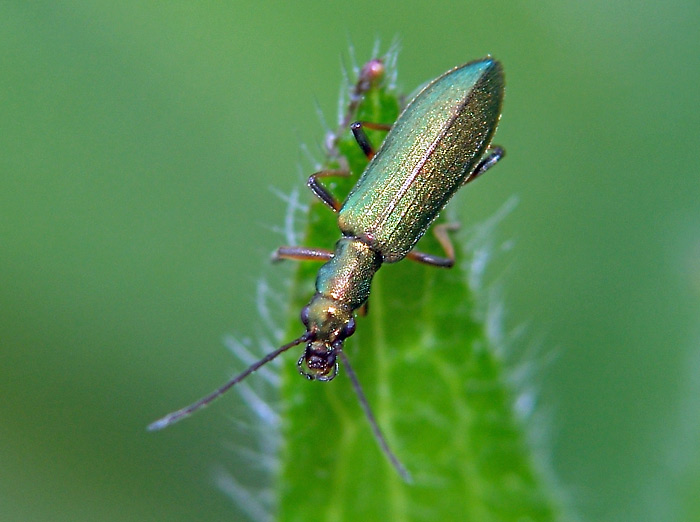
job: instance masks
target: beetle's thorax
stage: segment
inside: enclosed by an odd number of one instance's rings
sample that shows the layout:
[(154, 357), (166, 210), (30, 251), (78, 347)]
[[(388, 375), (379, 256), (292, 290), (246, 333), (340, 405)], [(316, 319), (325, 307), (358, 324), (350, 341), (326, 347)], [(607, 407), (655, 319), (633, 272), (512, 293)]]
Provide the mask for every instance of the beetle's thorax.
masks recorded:
[(381, 265), (381, 256), (376, 252), (362, 239), (353, 237), (343, 237), (336, 244), (334, 257), (320, 268), (316, 282), (316, 293), (302, 312), (302, 319), (307, 329), (308, 343), (304, 354), (299, 361), (300, 372), (311, 379), (328, 380), (332, 379), (337, 371), (336, 356), (337, 351), (341, 350), (343, 341), (353, 333), (355, 328), (354, 311), (365, 303), (369, 296), (372, 278)]
[(312, 300), (320, 299), (326, 304), (325, 298), (337, 302), (332, 306), (354, 310), (365, 304), (369, 296), (372, 278), (381, 265), (381, 256), (362, 239), (355, 237), (343, 237), (336, 243), (334, 257), (320, 268), (316, 281), (316, 294)]

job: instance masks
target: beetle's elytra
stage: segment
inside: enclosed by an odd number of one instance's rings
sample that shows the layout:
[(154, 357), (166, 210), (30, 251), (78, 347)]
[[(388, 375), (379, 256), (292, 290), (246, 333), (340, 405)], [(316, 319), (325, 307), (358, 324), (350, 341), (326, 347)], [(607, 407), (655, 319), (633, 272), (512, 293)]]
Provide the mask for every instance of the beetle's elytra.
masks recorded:
[[(313, 174), (307, 182), (313, 193), (338, 214), (338, 225), (342, 235), (332, 251), (299, 247), (280, 247), (275, 254), (275, 259), (318, 260), (327, 262), (319, 269), (316, 281), (316, 292), (300, 315), (306, 330), (301, 336), (275, 350), (215, 391), (191, 405), (168, 415), (150, 425), (149, 430), (161, 429), (187, 416), (211, 402), (257, 369), (293, 346), (305, 344), (305, 350), (298, 362), (300, 372), (309, 379), (330, 381), (338, 372), (338, 356), (342, 359), (380, 445), (400, 474), (407, 479), (408, 474), (387, 446), (343, 349), (343, 341), (355, 332), (354, 312), (368, 301), (373, 276), (383, 263), (394, 263), (406, 257), (414, 261), (441, 267), (451, 267), (454, 263), (454, 252), (444, 228), (436, 227), (436, 234), (445, 251), (445, 257), (438, 257), (413, 250), (415, 245), (458, 189), (483, 174), (504, 156), (504, 149), (490, 144), (500, 117), (504, 88), (503, 71), (500, 62), (488, 57), (450, 70), (431, 82), (408, 104), (390, 129), (379, 150), (375, 154), (362, 128), (389, 128), (385, 125), (355, 122), (351, 128), (359, 144), (370, 160), (360, 179), (342, 204), (321, 183), (319, 179), (339, 173), (324, 171)], [(373, 59), (363, 70), (375, 75), (382, 62)]]

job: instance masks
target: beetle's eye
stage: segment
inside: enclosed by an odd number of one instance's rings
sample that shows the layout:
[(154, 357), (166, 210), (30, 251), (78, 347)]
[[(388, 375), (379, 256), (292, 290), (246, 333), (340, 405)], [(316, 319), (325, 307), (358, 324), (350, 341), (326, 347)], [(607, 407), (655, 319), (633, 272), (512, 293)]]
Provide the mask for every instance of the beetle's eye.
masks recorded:
[(350, 319), (342, 329), (340, 337), (344, 339), (354, 334), (356, 328), (356, 324), (355, 319), (351, 317)]
[(305, 306), (301, 311), (300, 317), (303, 324), (308, 328), (309, 324), (309, 307)]

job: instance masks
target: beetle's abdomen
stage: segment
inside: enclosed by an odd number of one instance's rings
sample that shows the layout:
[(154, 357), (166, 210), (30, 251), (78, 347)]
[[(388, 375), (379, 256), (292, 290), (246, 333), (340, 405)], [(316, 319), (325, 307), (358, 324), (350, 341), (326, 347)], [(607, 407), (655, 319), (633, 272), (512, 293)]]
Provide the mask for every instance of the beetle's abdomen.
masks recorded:
[(489, 58), (451, 70), (427, 86), (404, 110), (377, 153), (348, 197), (339, 213), (339, 226), (344, 235), (361, 237), (382, 255), (385, 262), (395, 262), (405, 257), (470, 173), (474, 171), (489, 145), (499, 119), (503, 90), (503, 75), (500, 63)]

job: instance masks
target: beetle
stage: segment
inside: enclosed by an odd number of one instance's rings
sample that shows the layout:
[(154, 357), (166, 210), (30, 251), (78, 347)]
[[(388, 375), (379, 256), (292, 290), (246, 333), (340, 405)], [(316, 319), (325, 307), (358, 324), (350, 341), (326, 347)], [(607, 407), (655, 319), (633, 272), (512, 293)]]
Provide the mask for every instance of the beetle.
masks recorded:
[[(315, 294), (300, 313), (305, 332), (297, 338), (268, 354), (209, 395), (151, 424), (149, 430), (161, 429), (189, 415), (213, 401), (257, 369), (292, 347), (305, 343), (304, 352), (298, 362), (299, 372), (310, 380), (331, 381), (338, 373), (338, 358), (342, 360), (377, 440), (383, 450), (399, 473), (408, 480), (408, 473), (389, 448), (347, 357), (343, 351), (343, 342), (355, 332), (355, 313), (368, 302), (373, 275), (385, 263), (394, 263), (406, 258), (429, 265), (447, 268), (454, 266), (454, 250), (447, 235), (447, 225), (435, 227), (436, 236), (444, 251), (444, 258), (413, 250), (416, 244), (451, 198), (462, 186), (475, 180), (503, 158), (505, 150), (490, 144), (500, 118), (504, 89), (504, 76), (501, 64), (489, 56), (452, 69), (431, 82), (408, 103), (393, 126), (359, 122), (352, 123), (351, 131), (370, 162), (342, 205), (319, 180), (339, 173), (335, 171), (321, 171), (309, 176), (308, 186), (319, 199), (336, 213), (341, 236), (332, 251), (302, 247), (279, 247), (273, 259), (318, 260), (325, 261), (317, 274)], [(364, 131), (364, 127), (390, 130), (376, 154)]]

